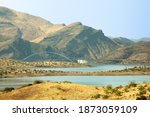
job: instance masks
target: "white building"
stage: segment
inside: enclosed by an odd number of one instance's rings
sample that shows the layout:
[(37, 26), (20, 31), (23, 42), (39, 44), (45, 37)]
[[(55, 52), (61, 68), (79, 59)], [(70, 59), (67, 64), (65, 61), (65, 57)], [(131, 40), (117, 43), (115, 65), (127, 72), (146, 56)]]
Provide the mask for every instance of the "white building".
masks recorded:
[(77, 60), (78, 63), (83, 64), (87, 64), (89, 62), (85, 60)]

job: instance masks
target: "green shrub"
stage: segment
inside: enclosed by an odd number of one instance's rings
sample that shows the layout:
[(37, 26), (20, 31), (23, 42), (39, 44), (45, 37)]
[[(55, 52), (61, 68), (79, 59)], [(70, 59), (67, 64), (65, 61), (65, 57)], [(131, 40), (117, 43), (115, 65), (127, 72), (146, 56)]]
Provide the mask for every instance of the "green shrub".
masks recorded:
[(61, 100), (68, 100), (66, 98), (62, 97), (61, 96)]
[(143, 90), (139, 90), (139, 95), (143, 95), (146, 94), (146, 90), (145, 89)]
[(73, 82), (67, 81), (63, 81), (63, 83), (66, 83), (71, 84)]
[(144, 86), (140, 86), (139, 85), (138, 90), (144, 90), (146, 88)]
[(70, 90), (68, 89), (66, 89), (58, 85), (57, 85), (52, 88), (56, 88), (61, 91), (66, 92)]
[(124, 92), (129, 92), (129, 87), (127, 86), (124, 87)]
[(122, 96), (122, 92), (118, 90), (115, 92), (115, 95), (120, 96)]
[(2, 91), (7, 92), (12, 92), (10, 91), (15, 90), (15, 88), (11, 87), (7, 87)]
[(95, 89), (98, 90), (100, 89), (96, 86)]
[(101, 94), (97, 94), (91, 97), (94, 99), (97, 99), (101, 97)]
[(29, 87), (27, 86), (32, 86), (34, 84), (26, 84), (22, 86), (19, 88)]
[(107, 85), (106, 88), (107, 90), (111, 90), (112, 89), (112, 85)]
[(147, 97), (145, 96), (139, 96), (141, 97), (137, 97), (136, 100), (147, 100)]
[(147, 91), (149, 91), (150, 93), (150, 87), (148, 87)]
[(109, 97), (109, 95), (103, 95), (102, 98), (104, 99), (108, 99)]
[(40, 84), (45, 82), (41, 80), (36, 80), (36, 82), (35, 80), (33, 84)]
[(131, 87), (136, 87), (138, 85), (133, 81), (131, 81), (128, 86)]
[(139, 90), (139, 94), (140, 96), (146, 94), (147, 91), (146, 90), (144, 86), (141, 86), (137, 89)]

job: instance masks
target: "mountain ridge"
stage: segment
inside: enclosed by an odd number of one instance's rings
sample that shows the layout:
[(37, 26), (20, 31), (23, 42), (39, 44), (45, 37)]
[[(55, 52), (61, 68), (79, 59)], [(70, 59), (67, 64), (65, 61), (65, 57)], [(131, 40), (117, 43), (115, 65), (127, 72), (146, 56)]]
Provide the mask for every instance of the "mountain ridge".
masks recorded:
[[(135, 48), (137, 43), (129, 39), (121, 37), (117, 38), (109, 38), (104, 34), (102, 30), (97, 30), (91, 27), (83, 25), (81, 22), (75, 22), (68, 25), (62, 24), (54, 24), (42, 18), (25, 13), (20, 12), (3, 7), (0, 7), (0, 57), (6, 57), (16, 59), (22, 59), (32, 55), (36, 55), (28, 59), (31, 60), (40, 60), (45, 59), (49, 59), (56, 58), (60, 60), (65, 60), (56, 55), (61, 55), (65, 56), (74, 61), (80, 59), (89, 60), (87, 61), (103, 60), (111, 58), (116, 58), (114, 57), (120, 55), (115, 53), (118, 53), (127, 56), (126, 54), (132, 53), (135, 49), (131, 50), (129, 46)], [(140, 56), (144, 55), (145, 56), (149, 56), (149, 49), (144, 49), (146, 50), (142, 51)], [(53, 53), (57, 53), (54, 57)], [(145, 46), (139, 46), (142, 48)], [(135, 59), (136, 57), (131, 58)], [(138, 42), (141, 43), (143, 42)]]

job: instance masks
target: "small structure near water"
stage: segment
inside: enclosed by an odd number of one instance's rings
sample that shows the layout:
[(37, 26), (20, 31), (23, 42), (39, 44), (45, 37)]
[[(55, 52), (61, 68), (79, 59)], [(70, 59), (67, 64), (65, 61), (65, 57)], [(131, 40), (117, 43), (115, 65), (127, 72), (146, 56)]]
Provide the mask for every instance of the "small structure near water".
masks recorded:
[(77, 63), (83, 64), (87, 64), (89, 62), (85, 60), (77, 60)]

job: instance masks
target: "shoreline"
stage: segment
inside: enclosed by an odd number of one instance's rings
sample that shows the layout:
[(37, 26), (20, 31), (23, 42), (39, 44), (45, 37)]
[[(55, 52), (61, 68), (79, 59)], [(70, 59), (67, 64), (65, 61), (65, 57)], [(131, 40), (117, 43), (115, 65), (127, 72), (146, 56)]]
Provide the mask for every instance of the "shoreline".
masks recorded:
[(141, 71), (121, 71), (123, 70), (119, 71), (120, 70), (116, 71), (102, 72), (70, 72), (58, 71), (54, 71), (38, 70), (15, 70), (17, 71), (13, 70), (15, 71), (5, 71), (6, 74), (1, 75), (0, 78), (15, 78), (19, 77), (23, 78), (27, 77), (46, 76), (129, 76), (129, 75), (131, 76), (142, 75), (140, 76), (145, 75), (150, 75), (150, 71), (145, 72)]

